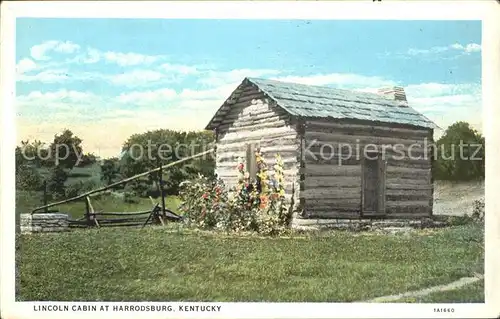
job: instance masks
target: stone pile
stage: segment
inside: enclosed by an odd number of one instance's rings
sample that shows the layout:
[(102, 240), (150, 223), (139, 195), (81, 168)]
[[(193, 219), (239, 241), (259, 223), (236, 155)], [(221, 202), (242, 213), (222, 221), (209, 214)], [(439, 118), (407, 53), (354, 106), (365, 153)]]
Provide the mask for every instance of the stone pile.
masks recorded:
[(21, 214), (20, 219), (20, 223), (21, 233), (26, 234), (44, 232), (60, 232), (69, 231), (69, 222), (67, 214), (57, 213), (41, 213), (37, 214)]

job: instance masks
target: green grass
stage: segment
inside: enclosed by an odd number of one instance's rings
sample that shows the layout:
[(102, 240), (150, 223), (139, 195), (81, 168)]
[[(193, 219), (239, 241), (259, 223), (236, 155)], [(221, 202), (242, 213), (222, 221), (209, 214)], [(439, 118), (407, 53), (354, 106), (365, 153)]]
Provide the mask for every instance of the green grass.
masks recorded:
[[(152, 209), (153, 205), (149, 198), (140, 198), (137, 203), (125, 203), (123, 199), (107, 194), (100, 197), (101, 198), (92, 197), (91, 202), (94, 210), (104, 212), (127, 212), (140, 211)], [(38, 207), (43, 205), (41, 192), (30, 192), (16, 190), (16, 213), (18, 214), (31, 212), (33, 208)], [(85, 211), (85, 204), (83, 200), (60, 205), (49, 209), (56, 209), (60, 212), (66, 213), (71, 217), (75, 219), (82, 217)], [(166, 196), (165, 207), (177, 213), (180, 202), (177, 196)], [(155, 201), (161, 204), (161, 198), (156, 198)]]
[(398, 301), (398, 302), (413, 303), (419, 302), (420, 303), (452, 303), (456, 302), (469, 303), (485, 303), (484, 288), (484, 280), (482, 280), (458, 289), (446, 291), (432, 293), (426, 296), (417, 298), (406, 298)]
[[(395, 294), (450, 282), (478, 271), (483, 263), (483, 229), (475, 224), (436, 231), (418, 233), (410, 236), (357, 235), (347, 232), (333, 232), (303, 235), (296, 234), (289, 238), (260, 238), (253, 236), (241, 237), (156, 227), (141, 229), (124, 228), (83, 230), (69, 233), (22, 235), (16, 242), (19, 287), (17, 293), (17, 300), (54, 300), (141, 301), (302, 301), (345, 302), (365, 300), (381, 296)], [(460, 295), (456, 295), (456, 301), (462, 300)]]

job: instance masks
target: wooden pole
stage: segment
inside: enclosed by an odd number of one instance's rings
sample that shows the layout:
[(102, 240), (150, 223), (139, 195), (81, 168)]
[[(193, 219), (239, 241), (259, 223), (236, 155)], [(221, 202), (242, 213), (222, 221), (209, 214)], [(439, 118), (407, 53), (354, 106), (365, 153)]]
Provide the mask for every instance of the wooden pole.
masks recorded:
[(152, 217), (153, 217), (156, 212), (157, 207), (158, 209), (159, 204), (157, 203), (153, 208), (151, 211), (151, 212), (147, 219), (143, 225), (142, 228), (144, 228)]
[(161, 165), (159, 167), (159, 181), (158, 179), (160, 191), (162, 203), (162, 215), (166, 214), (165, 213), (165, 200), (163, 184), (163, 177), (162, 179), (163, 171)]
[(92, 222), (91, 223), (90, 214), (90, 203), (88, 197), (85, 197), (86, 211), (86, 215), (85, 213), (87, 224), (90, 226)]
[(57, 202), (52, 203), (42, 206), (36, 208), (32, 210), (31, 214), (33, 214), (37, 211), (47, 208), (62, 204), (80, 199), (88, 196), (92, 194), (104, 191), (117, 186), (138, 178), (145, 176), (153, 172), (159, 171), (161, 169), (170, 167), (192, 159), (197, 158), (210, 153), (214, 151), (214, 149), (211, 149), (176, 161), (162, 166), (148, 171), (119, 181), (104, 187), (99, 188), (82, 194), (69, 199), (64, 200)]
[[(45, 179), (43, 182), (43, 205), (46, 206), (47, 206), (47, 182)], [(45, 207), (45, 213), (48, 213), (48, 207)]]

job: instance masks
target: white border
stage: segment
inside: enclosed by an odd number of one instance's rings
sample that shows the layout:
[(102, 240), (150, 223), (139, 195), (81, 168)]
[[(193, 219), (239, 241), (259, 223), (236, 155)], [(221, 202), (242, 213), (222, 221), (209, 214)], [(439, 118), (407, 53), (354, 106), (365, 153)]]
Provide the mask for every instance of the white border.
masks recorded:
[[(431, 318), (478, 318), (497, 317), (500, 313), (500, 307), (493, 300), (499, 300), (500, 274), (495, 274), (500, 268), (498, 257), (499, 239), (499, 217), (495, 210), (499, 205), (499, 196), (494, 193), (500, 188), (499, 171), (499, 148), (496, 142), (498, 126), (500, 98), (498, 93), (500, 81), (500, 4), (494, 1), (391, 1), (373, 2), (366, 0), (355, 2), (325, 2), (321, 1), (275, 2), (156, 2), (109, 2), (105, 1), (79, 2), (3, 2), (1, 9), (1, 98), (0, 182), (1, 259), (2, 263), (1, 272), (0, 309), (2, 318), (54, 318), (79, 317), (108, 318), (112, 316), (123, 317), (167, 317), (280, 318), (305, 318), (309, 317), (324, 318), (404, 318), (408, 317)], [(408, 20), (483, 20), (483, 59), (482, 64), (483, 80), (484, 132), (487, 144), (486, 164), (486, 304), (353, 304), (343, 303), (329, 304), (297, 303), (293, 304), (251, 303), (222, 303), (222, 312), (214, 313), (176, 313), (68, 312), (33, 312), (33, 303), (14, 303), (14, 217), (15, 193), (14, 172), (15, 124), (15, 17), (116, 18), (174, 18), (261, 19), (320, 19), (383, 20), (387, 19)], [(436, 313), (432, 310), (437, 306), (456, 309), (453, 313)]]

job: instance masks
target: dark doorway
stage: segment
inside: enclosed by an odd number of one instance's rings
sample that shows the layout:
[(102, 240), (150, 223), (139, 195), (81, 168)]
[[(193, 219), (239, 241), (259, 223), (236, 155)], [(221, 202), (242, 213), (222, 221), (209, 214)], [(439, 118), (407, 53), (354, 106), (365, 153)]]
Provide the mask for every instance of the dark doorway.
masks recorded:
[(380, 153), (368, 153), (362, 161), (362, 213), (364, 216), (371, 215), (385, 215), (385, 160), (384, 162)]

